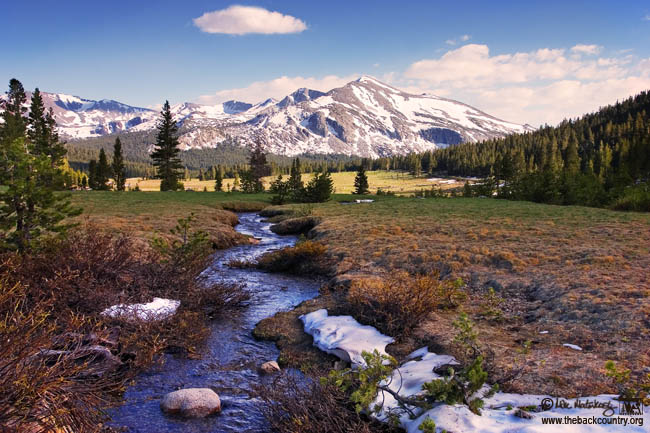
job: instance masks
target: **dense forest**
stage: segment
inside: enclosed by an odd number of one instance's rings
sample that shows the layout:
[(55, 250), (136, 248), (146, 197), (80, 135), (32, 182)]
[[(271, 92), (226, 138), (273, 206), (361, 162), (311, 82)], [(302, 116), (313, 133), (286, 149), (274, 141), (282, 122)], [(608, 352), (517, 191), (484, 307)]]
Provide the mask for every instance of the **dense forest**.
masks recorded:
[[(186, 177), (197, 177), (213, 181), (216, 170), (220, 168), (226, 177), (234, 177), (234, 173), (247, 170), (250, 150), (233, 138), (228, 137), (215, 148), (197, 149), (190, 149), (181, 153), (180, 158), (186, 170)], [(123, 148), (127, 177), (139, 177), (150, 178), (155, 174), (149, 152), (155, 139), (155, 131), (140, 131), (119, 135)], [(71, 167), (80, 170), (88, 171), (88, 162), (93, 159), (97, 160), (101, 149), (105, 150), (110, 160), (114, 141), (117, 134), (88, 139), (73, 141), (66, 143), (68, 160)], [(357, 169), (360, 163), (360, 158), (343, 155), (299, 154), (303, 171), (307, 173), (315, 172), (324, 167), (330, 172), (353, 171)], [(289, 174), (293, 158), (281, 155), (270, 154), (267, 156), (273, 175), (282, 174)]]
[[(604, 108), (575, 120), (567, 120), (555, 127), (546, 126), (536, 131), (477, 143), (466, 143), (429, 152), (372, 160), (372, 168), (409, 170), (413, 174), (427, 173), (480, 178), (486, 179), (475, 190), (475, 194), (487, 195), (491, 193), (503, 198), (558, 204), (574, 204), (592, 206), (613, 206), (617, 208), (650, 211), (650, 193), (648, 186), (650, 170), (650, 93), (646, 91), (626, 100)], [(472, 194), (468, 187), (466, 194)]]

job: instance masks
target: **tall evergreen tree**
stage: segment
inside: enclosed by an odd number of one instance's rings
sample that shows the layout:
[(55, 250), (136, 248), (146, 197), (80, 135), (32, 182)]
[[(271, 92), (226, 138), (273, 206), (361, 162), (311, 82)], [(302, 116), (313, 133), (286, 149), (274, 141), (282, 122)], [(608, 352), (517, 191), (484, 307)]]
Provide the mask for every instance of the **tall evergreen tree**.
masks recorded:
[(288, 192), (294, 200), (299, 200), (303, 193), (304, 188), (304, 184), (302, 180), (302, 169), (301, 164), (299, 158), (295, 158), (292, 163), (290, 171), (290, 176), (288, 182)]
[(262, 180), (262, 178), (271, 174), (271, 169), (267, 162), (266, 154), (263, 147), (262, 141), (258, 138), (250, 155), (249, 160), (250, 170), (247, 172), (242, 172), (242, 191), (250, 193), (255, 193), (264, 191), (264, 186)]
[(354, 194), (363, 195), (368, 194), (369, 190), (368, 180), (365, 169), (363, 164), (361, 164), (357, 172), (354, 183), (355, 189)]
[(65, 148), (60, 141), (56, 128), (56, 123), (54, 119), (52, 109), (46, 111), (44, 105), (40, 91), (37, 87), (32, 95), (29, 116), (29, 126), (27, 134), (31, 145), (36, 153), (41, 154), (50, 158), (53, 167), (57, 167), (61, 165), (66, 152)]
[(222, 175), (221, 170), (216, 170), (215, 173), (215, 191), (220, 192), (223, 190), (223, 179)]
[(0, 138), (4, 144), (8, 145), (18, 138), (24, 137), (27, 129), (27, 120), (24, 116), (27, 110), (24, 106), (27, 100), (24, 88), (18, 79), (11, 79), (9, 85), (9, 89), (6, 100), (2, 104), (3, 113), (1, 115), (4, 122), (0, 124)]
[[(0, 192), (0, 229), (3, 233), (0, 237), (1, 247), (16, 249), (23, 252), (30, 248), (40, 235), (47, 233), (62, 232), (70, 226), (62, 221), (68, 216), (76, 215), (81, 211), (71, 207), (67, 195), (55, 194), (55, 185), (63, 185), (62, 171), (55, 167), (52, 157), (37, 151), (35, 144), (29, 141), (26, 128), (27, 122), (23, 115), (25, 110), (22, 105), (26, 99), (22, 85), (18, 80), (12, 79), (3, 117), (5, 121), (0, 130), (0, 167), (2, 167), (2, 182), (4, 187)], [(33, 122), (40, 122), (43, 118), (43, 111), (38, 99), (32, 102), (31, 112)]]
[(169, 102), (166, 101), (161, 112), (161, 117), (157, 124), (157, 131), (156, 141), (151, 157), (157, 170), (156, 178), (161, 179), (161, 191), (177, 190), (182, 188), (180, 181), (183, 167), (180, 160), (179, 155), (180, 151), (178, 137), (178, 129), (171, 113)]
[(115, 185), (117, 191), (125, 191), (126, 174), (123, 155), (122, 152), (122, 146), (119, 136), (115, 140), (113, 154), (112, 169)]
[(94, 158), (89, 161), (88, 170), (88, 185), (91, 189), (96, 190), (98, 185), (97, 178), (97, 162)]
[(108, 182), (111, 175), (111, 168), (108, 162), (106, 154), (103, 148), (100, 151), (99, 158), (96, 169), (96, 185), (97, 189), (102, 190), (106, 190), (110, 189)]

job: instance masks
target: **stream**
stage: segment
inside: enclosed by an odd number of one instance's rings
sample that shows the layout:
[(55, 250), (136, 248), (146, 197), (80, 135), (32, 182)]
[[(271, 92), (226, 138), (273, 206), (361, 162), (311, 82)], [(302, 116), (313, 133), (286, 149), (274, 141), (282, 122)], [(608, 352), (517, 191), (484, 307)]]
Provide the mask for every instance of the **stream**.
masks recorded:
[[(318, 281), (280, 274), (271, 274), (253, 269), (233, 269), (226, 265), (232, 260), (252, 260), (269, 251), (293, 245), (297, 238), (293, 236), (279, 236), (269, 230), (271, 224), (263, 222), (263, 218), (254, 213), (239, 214), (240, 224), (235, 228), (238, 232), (253, 236), (260, 240), (259, 244), (238, 246), (216, 253), (213, 262), (204, 272), (215, 281), (245, 284), (252, 295), (250, 305), (239, 312), (217, 319), (211, 323), (211, 333), (200, 360), (194, 360), (166, 355), (164, 364), (139, 375), (135, 381), (125, 392), (123, 404), (108, 411), (112, 421), (111, 426), (130, 432), (263, 432), (269, 430), (259, 410), (260, 401), (251, 395), (251, 390), (254, 385), (273, 378), (258, 374), (257, 368), (264, 362), (277, 359), (279, 352), (274, 343), (254, 340), (252, 330), (259, 321), (280, 311), (287, 310), (306, 300), (316, 297), (320, 285)], [(212, 388), (221, 397), (222, 411), (219, 415), (202, 419), (185, 419), (167, 416), (162, 413), (159, 406), (160, 401), (166, 393), (182, 388), (205, 387)]]

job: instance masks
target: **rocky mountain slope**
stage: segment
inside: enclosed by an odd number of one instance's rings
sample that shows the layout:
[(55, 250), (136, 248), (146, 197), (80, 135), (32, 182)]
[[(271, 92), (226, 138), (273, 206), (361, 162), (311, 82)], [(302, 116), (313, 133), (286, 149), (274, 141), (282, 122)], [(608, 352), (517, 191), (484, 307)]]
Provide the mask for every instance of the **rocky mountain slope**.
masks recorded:
[[(269, 152), (287, 155), (306, 153), (337, 153), (373, 157), (427, 150), (469, 141), (476, 141), (531, 130), (530, 126), (503, 121), (462, 103), (428, 94), (416, 95), (407, 93), (369, 77), (362, 77), (357, 80), (325, 93), (309, 89), (300, 89), (280, 100), (269, 99), (259, 104), (231, 101), (215, 105), (204, 105), (185, 103), (174, 105), (171, 110), (181, 127), (181, 143), (184, 148), (214, 148), (228, 136), (239, 138), (240, 143), (248, 143), (260, 138), (266, 141)], [(112, 100), (93, 101), (63, 94), (43, 92), (46, 107), (52, 107), (62, 136), (72, 139), (78, 139), (131, 131), (143, 131), (155, 128), (158, 112), (149, 109), (129, 106)]]

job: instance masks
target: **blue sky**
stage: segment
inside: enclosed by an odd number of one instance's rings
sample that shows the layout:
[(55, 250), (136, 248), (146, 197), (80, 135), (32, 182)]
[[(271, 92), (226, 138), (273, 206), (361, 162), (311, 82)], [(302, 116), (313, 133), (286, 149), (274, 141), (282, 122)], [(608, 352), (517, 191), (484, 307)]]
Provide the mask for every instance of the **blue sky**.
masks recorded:
[[(214, 103), (233, 98), (256, 102), (270, 96), (278, 97), (304, 85), (326, 91), (362, 74), (372, 75), (398, 87), (415, 92), (426, 91), (466, 102), (502, 118), (532, 124), (551, 123), (592, 110), (650, 86), (650, 4), (646, 1), (607, 2), (583, 1), (508, 2), (360, 1), (259, 1), (255, 2), (191, 1), (122, 1), (100, 2), (64, 1), (7, 2), (2, 7), (4, 43), (0, 51), (0, 81), (7, 83), (12, 76), (21, 80), (26, 88), (68, 93), (92, 99), (109, 98), (133, 105), (155, 106), (168, 98), (173, 103), (188, 101)], [(240, 20), (260, 10), (242, 8), (231, 14), (233, 5), (261, 8), (281, 14), (247, 25)], [(208, 12), (229, 10), (218, 18), (207, 16), (202, 29), (193, 21)]]

